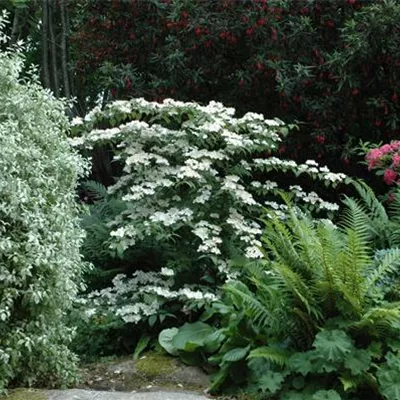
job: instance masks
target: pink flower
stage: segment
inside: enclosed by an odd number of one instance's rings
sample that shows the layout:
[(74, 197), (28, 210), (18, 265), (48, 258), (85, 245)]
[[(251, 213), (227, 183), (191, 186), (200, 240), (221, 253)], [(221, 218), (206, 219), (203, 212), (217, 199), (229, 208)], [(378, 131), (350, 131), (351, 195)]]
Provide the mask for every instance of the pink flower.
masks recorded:
[(394, 154), (392, 160), (393, 164), (393, 168), (395, 168), (399, 167), (400, 163), (400, 154)]
[(382, 154), (386, 154), (392, 152), (393, 150), (390, 144), (386, 144), (380, 147), (380, 152), (381, 150)]
[(368, 163), (368, 169), (370, 170), (374, 167), (379, 164), (381, 158), (384, 154), (381, 150), (381, 148), (377, 148), (369, 151), (366, 156), (366, 159)]
[(392, 150), (397, 151), (400, 147), (400, 141), (393, 141), (390, 145), (392, 149)]
[(395, 181), (397, 177), (397, 173), (389, 168), (385, 170), (384, 175), (384, 180), (387, 185), (392, 185)]

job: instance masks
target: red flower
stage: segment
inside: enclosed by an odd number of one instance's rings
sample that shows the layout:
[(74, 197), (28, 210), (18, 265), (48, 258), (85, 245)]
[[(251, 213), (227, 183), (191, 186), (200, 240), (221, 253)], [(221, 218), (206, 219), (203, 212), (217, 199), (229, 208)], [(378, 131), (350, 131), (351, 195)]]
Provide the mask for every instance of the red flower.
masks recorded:
[(317, 135), (316, 137), (316, 141), (320, 144), (323, 144), (324, 143), (326, 139), (324, 135)]
[(396, 172), (389, 168), (385, 170), (384, 175), (384, 180), (387, 185), (392, 185), (395, 181), (397, 177), (398, 176)]
[(330, 20), (326, 22), (326, 26), (330, 28), (334, 28), (335, 26), (334, 21)]
[(128, 89), (132, 88), (132, 82), (129, 78), (125, 78), (125, 88)]
[(246, 30), (246, 34), (249, 36), (252, 36), (254, 33), (254, 28), (249, 28)]
[(256, 67), (258, 68), (256, 69), (260, 71), (264, 69), (264, 65), (260, 62), (257, 62)]
[(261, 18), (257, 20), (257, 24), (260, 26), (265, 25), (266, 23), (265, 19)]
[(380, 127), (382, 123), (382, 121), (380, 120), (375, 120), (374, 124), (376, 127)]
[(117, 89), (115, 88), (113, 88), (110, 90), (112, 97), (116, 97), (117, 93)]
[(394, 93), (391, 97), (391, 101), (393, 102), (397, 102), (398, 101), (398, 97), (397, 93)]
[(359, 94), (359, 89), (357, 88), (353, 88), (351, 93), (352, 93), (353, 96), (355, 96)]
[(271, 31), (271, 38), (274, 42), (275, 41), (278, 39), (278, 33), (276, 29), (274, 28), (272, 28)]
[(197, 36), (201, 36), (202, 34), (202, 29), (200, 27), (196, 27), (195, 26), (194, 31)]

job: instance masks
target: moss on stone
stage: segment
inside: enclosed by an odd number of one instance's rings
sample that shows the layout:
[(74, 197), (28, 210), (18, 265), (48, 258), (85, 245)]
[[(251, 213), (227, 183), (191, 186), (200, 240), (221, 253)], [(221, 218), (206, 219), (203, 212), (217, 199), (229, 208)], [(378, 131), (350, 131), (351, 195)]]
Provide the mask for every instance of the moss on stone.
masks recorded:
[(10, 390), (8, 396), (4, 398), (7, 400), (45, 400), (49, 399), (47, 397), (42, 390), (28, 389), (17, 389), (13, 390)]
[(178, 369), (174, 359), (170, 356), (157, 353), (147, 353), (146, 356), (136, 362), (135, 365), (138, 372), (148, 377), (157, 377), (168, 376), (174, 374)]

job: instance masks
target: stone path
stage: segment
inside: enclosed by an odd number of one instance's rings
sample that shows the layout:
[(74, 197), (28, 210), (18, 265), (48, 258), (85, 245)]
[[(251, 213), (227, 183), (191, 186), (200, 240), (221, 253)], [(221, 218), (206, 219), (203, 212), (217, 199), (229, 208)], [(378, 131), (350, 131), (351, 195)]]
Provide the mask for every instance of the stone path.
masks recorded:
[(47, 391), (48, 400), (207, 400), (206, 397), (196, 394), (185, 392), (149, 392), (135, 393), (113, 392), (105, 392), (74, 389), (73, 390), (57, 391)]

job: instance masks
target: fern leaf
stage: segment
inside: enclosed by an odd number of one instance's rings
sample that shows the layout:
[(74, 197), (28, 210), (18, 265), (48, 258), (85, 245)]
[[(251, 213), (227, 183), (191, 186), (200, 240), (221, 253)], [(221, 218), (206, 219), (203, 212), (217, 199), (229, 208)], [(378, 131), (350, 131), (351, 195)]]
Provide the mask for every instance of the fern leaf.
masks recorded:
[(248, 359), (255, 358), (261, 358), (265, 359), (282, 367), (287, 365), (289, 358), (292, 354), (290, 351), (276, 347), (266, 346), (253, 349), (248, 356)]

